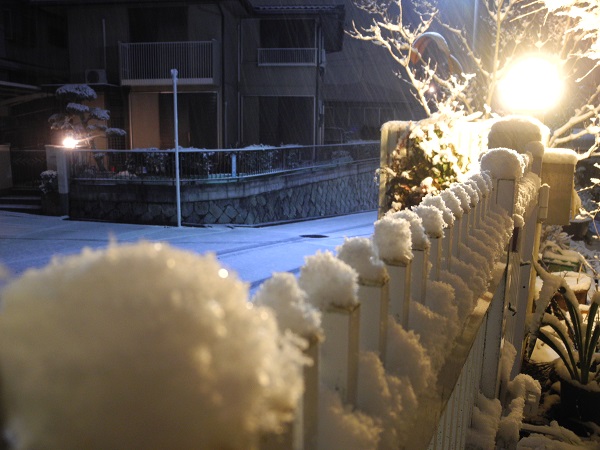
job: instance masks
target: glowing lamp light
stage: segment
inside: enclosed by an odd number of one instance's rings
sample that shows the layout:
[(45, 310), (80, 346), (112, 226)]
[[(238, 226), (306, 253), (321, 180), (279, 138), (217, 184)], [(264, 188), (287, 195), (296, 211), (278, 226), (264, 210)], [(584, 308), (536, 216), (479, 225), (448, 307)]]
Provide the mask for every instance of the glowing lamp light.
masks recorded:
[(550, 109), (557, 104), (562, 94), (563, 83), (557, 66), (549, 60), (539, 56), (520, 59), (508, 71), (505, 77), (500, 81), (498, 86), (502, 104), (511, 110), (524, 112), (531, 111), (542, 111)]
[(77, 146), (78, 142), (77, 140), (72, 137), (66, 137), (63, 141), (63, 146), (67, 148), (74, 148)]

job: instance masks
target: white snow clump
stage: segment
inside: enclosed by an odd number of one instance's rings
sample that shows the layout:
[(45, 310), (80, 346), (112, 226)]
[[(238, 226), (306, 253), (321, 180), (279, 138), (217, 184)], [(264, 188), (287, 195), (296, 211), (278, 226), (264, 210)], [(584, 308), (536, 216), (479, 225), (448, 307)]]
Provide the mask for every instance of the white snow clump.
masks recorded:
[(93, 443), (96, 448), (220, 448), (243, 449), (254, 446), (260, 433), (280, 431), (283, 422), (292, 420), (297, 402), (303, 391), (302, 373), (304, 358), (294, 341), (281, 334), (271, 310), (254, 306), (247, 301), (247, 286), (220, 266), (214, 255), (201, 256), (172, 248), (167, 244), (143, 243), (113, 246), (100, 250), (84, 250), (81, 254), (54, 260), (43, 269), (29, 271), (3, 288), (0, 321), (0, 364), (5, 432), (14, 448), (66, 449)]

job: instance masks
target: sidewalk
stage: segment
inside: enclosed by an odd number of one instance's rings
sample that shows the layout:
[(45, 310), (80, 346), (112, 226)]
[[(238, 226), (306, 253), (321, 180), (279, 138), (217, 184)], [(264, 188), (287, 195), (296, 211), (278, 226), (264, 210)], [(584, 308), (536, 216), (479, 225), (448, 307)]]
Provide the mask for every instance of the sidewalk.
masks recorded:
[(214, 225), (202, 227), (174, 227), (80, 221), (73, 221), (65, 217), (55, 217), (0, 211), (0, 262), (9, 272), (10, 276), (17, 276), (30, 268), (44, 267), (56, 255), (67, 255), (79, 253), (83, 248), (97, 249), (106, 247), (112, 241), (118, 243), (133, 243), (142, 240), (154, 242), (166, 242), (175, 247), (201, 254), (213, 251), (225, 267), (236, 272), (241, 279), (249, 283), (252, 291), (275, 272), (297, 272), (304, 263), (304, 258), (322, 250), (335, 251), (335, 247), (343, 243), (345, 237), (372, 236), (373, 224), (377, 218), (377, 211), (264, 227), (239, 227), (228, 225)]

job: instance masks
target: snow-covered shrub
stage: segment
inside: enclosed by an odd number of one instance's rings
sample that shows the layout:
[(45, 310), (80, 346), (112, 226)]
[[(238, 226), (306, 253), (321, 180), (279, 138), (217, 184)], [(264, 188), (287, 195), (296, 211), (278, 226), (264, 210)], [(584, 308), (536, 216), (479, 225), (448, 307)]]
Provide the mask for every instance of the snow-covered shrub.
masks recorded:
[(44, 195), (46, 195), (54, 192), (58, 192), (58, 173), (54, 170), (45, 170), (40, 175), (40, 183), (39, 188)]
[(260, 432), (277, 432), (283, 423), (290, 420), (303, 390), (302, 373), (304, 359), (295, 342), (279, 332), (275, 318), (269, 309), (249, 304), (246, 284), (220, 266), (214, 255), (201, 256), (172, 248), (165, 244), (143, 243), (112, 246), (102, 250), (84, 250), (81, 254), (54, 260), (44, 269), (30, 270), (3, 288), (0, 321), (0, 367), (4, 432), (14, 448), (64, 449), (69, 448), (222, 448), (241, 449), (252, 448)]

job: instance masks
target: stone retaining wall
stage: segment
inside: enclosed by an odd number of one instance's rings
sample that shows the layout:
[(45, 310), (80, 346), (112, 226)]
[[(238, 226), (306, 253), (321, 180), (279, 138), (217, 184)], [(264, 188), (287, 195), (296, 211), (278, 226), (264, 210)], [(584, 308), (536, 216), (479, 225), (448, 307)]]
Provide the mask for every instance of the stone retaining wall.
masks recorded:
[[(186, 185), (181, 186), (181, 211), (182, 223), (192, 225), (221, 224), (256, 225), (283, 221), (313, 218), (372, 210), (377, 209), (378, 187), (374, 182), (375, 171), (379, 166), (378, 160), (330, 167), (316, 168), (305, 171), (218, 183)], [(177, 225), (176, 195), (174, 185), (144, 184), (121, 181), (102, 185), (96, 184), (72, 183), (69, 195), (69, 216), (74, 219), (104, 220), (114, 222)]]

